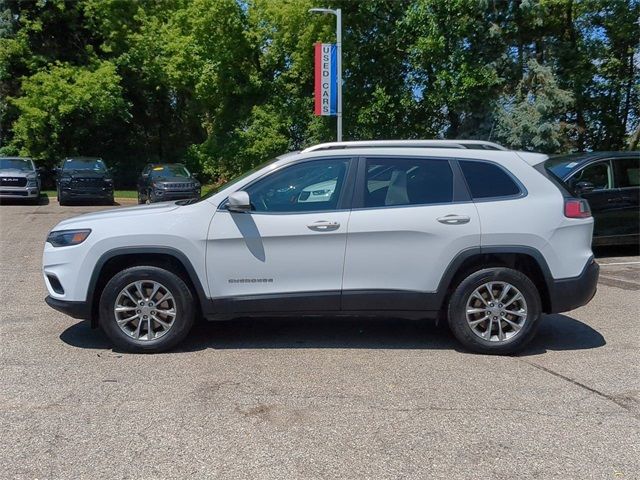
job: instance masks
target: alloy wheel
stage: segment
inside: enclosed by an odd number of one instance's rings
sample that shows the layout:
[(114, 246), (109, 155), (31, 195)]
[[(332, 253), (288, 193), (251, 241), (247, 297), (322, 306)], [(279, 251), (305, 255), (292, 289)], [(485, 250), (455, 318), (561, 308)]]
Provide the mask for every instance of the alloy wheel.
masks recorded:
[(527, 303), (521, 292), (508, 282), (487, 282), (475, 289), (469, 297), (466, 304), (466, 321), (474, 334), (486, 341), (497, 342), (505, 342), (518, 335), (527, 321)]
[(176, 308), (176, 302), (173, 295), (163, 284), (150, 280), (142, 280), (131, 283), (121, 290), (117, 296), (114, 306), (114, 314), (117, 325), (126, 334), (134, 339), (146, 341), (155, 340), (165, 335), (174, 325), (177, 313)]

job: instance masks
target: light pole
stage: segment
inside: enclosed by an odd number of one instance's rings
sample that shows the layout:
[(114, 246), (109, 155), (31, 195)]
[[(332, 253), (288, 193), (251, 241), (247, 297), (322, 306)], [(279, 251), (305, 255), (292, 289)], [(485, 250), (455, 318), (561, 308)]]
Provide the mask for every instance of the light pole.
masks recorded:
[(342, 28), (341, 9), (313, 8), (308, 11), (312, 13), (332, 14), (336, 16), (336, 38), (337, 60), (337, 122), (337, 141), (342, 142)]

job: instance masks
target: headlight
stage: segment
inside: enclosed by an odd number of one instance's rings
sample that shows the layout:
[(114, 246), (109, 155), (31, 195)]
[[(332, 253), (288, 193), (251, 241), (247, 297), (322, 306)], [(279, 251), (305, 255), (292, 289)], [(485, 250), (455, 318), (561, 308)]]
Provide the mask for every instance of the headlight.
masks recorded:
[(36, 177), (28, 177), (27, 180), (27, 186), (30, 187), (36, 187), (37, 185), (37, 181)]
[(47, 238), (47, 242), (56, 247), (71, 246), (80, 244), (88, 237), (91, 232), (90, 228), (80, 230), (62, 230), (50, 232)]
[(153, 186), (154, 189), (162, 190), (160, 189), (166, 189), (166, 185), (158, 183), (154, 183)]

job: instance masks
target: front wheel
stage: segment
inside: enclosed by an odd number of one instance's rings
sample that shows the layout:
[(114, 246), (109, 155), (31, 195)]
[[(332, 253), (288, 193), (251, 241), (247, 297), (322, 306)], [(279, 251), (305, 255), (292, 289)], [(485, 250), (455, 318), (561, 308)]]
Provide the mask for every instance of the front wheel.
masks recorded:
[(161, 352), (172, 348), (185, 338), (193, 324), (195, 312), (193, 306), (194, 299), (190, 289), (180, 277), (171, 271), (151, 266), (136, 266), (117, 273), (106, 285), (100, 298), (100, 324), (107, 335), (119, 349), (134, 352)]
[(499, 267), (485, 269), (472, 273), (457, 286), (449, 302), (448, 309), (448, 322), (454, 335), (467, 348), (478, 353), (497, 354), (510, 354), (522, 349), (534, 336), (540, 322), (541, 314), (541, 302), (537, 288), (527, 276), (520, 272), (512, 269)]

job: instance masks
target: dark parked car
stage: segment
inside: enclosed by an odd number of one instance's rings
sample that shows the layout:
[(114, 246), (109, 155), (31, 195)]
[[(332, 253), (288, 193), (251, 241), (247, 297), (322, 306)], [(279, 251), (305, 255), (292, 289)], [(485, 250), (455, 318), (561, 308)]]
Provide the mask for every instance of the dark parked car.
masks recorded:
[(67, 205), (71, 200), (90, 201), (100, 201), (109, 204), (114, 204), (114, 191), (112, 175), (101, 158), (89, 157), (74, 157), (64, 159), (56, 170), (57, 176), (57, 198), (60, 205)]
[(0, 157), (0, 199), (8, 198), (15, 199), (23, 199), (37, 204), (39, 200), (41, 184), (40, 177), (40, 169), (36, 168), (32, 160), (28, 158), (12, 157)]
[(143, 170), (138, 180), (138, 201), (140, 204), (184, 199), (199, 198), (201, 191), (201, 185), (193, 176), (185, 166), (181, 164), (149, 164)]
[(593, 245), (640, 244), (640, 152), (594, 152), (554, 157), (546, 162), (545, 167), (559, 178), (576, 194), (588, 200), (595, 221)]

